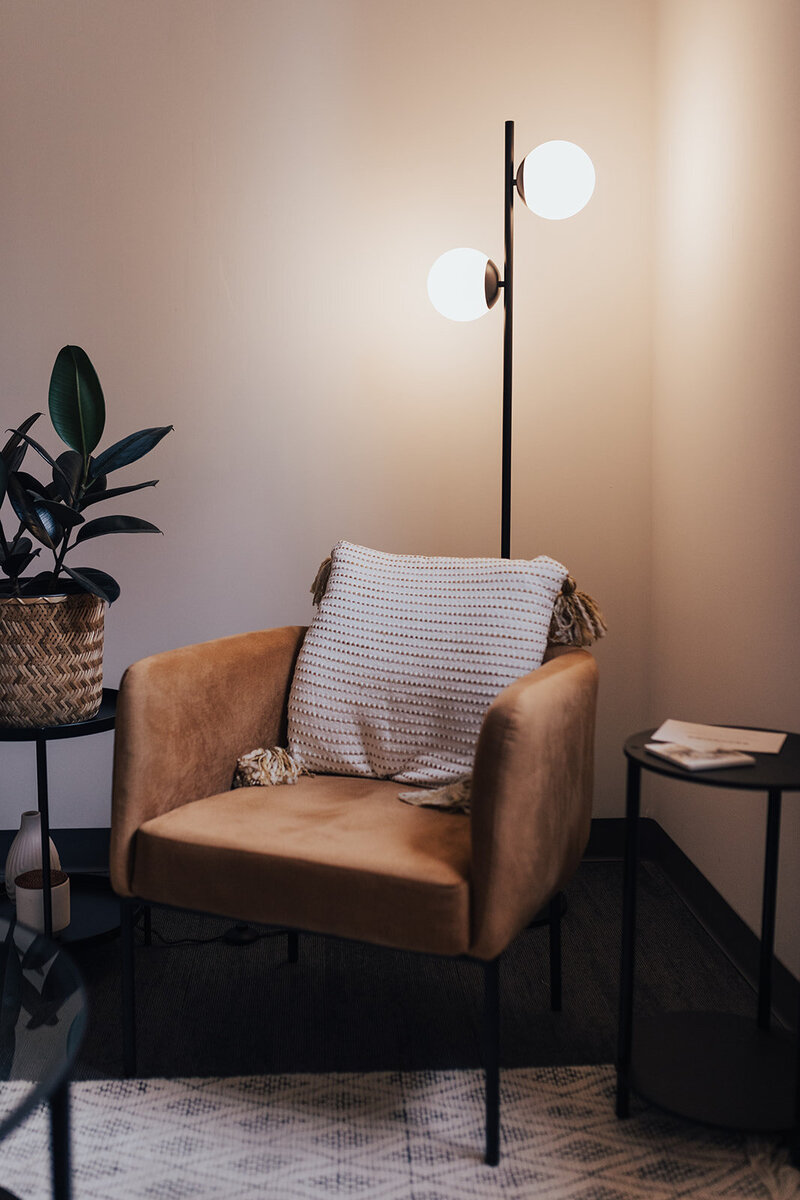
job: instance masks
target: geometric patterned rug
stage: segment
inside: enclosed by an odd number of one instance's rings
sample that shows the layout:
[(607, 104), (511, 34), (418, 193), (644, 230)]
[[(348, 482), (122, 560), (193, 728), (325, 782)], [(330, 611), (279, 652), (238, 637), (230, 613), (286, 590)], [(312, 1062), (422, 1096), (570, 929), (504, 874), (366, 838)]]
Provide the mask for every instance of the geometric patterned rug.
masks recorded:
[[(477, 1071), (258, 1076), (222, 1078), (81, 1081), (71, 1086), (74, 1200), (240, 1200), (261, 1197), (304, 1200), (335, 1196), (371, 1200), (729, 1200), (798, 1200), (800, 1177), (777, 1144), (692, 1125), (632, 1100), (632, 1117), (622, 1122), (615, 1117), (613, 1067), (505, 1068), (501, 1073), (501, 1160), (497, 1169), (483, 1166), (483, 1074)], [(0, 1145), (0, 1183), (27, 1200), (50, 1200), (49, 1119), (43, 1106)], [(18, 1084), (0, 1084), (0, 1110), (4, 1109)]]

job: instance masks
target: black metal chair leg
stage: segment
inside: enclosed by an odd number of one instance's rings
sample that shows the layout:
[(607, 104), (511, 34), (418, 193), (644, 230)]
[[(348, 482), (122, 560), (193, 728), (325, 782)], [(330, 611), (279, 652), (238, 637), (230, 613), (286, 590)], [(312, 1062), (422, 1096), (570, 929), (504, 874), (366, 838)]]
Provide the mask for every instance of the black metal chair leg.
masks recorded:
[(56, 1090), (50, 1098), (52, 1183), (52, 1193), (54, 1200), (70, 1200), (72, 1194), (71, 1183), (70, 1125), (69, 1112), (69, 1085), (66, 1080)]
[(134, 963), (134, 934), (135, 904), (133, 900), (122, 897), (120, 901), (121, 915), (122, 998), (123, 1036), (123, 1073), (126, 1078), (135, 1077), (136, 1069), (135, 991)]
[(299, 954), (299, 934), (295, 931), (287, 931), (287, 959), (289, 963), (293, 964), (298, 962)]
[(486, 1136), (485, 1161), (487, 1165), (496, 1166), (499, 1160), (500, 1110), (499, 1077), (499, 957), (484, 963), (484, 1058), (485, 1080), (485, 1128)]
[(561, 935), (561, 922), (564, 909), (563, 894), (559, 892), (551, 898), (549, 905), (549, 949), (550, 971), (550, 991), (551, 1011), (561, 1011), (562, 1005), (562, 958)]

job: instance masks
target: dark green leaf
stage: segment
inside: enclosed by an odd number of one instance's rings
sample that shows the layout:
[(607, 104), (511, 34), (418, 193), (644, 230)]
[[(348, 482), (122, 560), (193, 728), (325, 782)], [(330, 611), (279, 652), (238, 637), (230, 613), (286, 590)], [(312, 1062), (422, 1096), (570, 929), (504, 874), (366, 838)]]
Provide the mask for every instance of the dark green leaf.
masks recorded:
[(48, 513), (43, 515), (38, 513), (35, 502), (28, 494), (16, 475), (11, 475), (8, 481), (8, 490), (9, 498), (16, 514), (23, 525), (36, 539), (52, 550), (56, 548), (51, 534), (55, 531), (54, 523)]
[(0, 505), (2, 505), (6, 494), (7, 488), (8, 470), (4, 459), (0, 456)]
[(27, 447), (22, 442), (20, 435), (25, 433), (42, 414), (38, 412), (26, 419), (20, 426), (18, 430), (14, 431), (0, 453), (7, 467), (9, 472), (17, 470), (21, 463)]
[(84, 509), (89, 505), (102, 501), (120, 496), (147, 487), (151, 487), (157, 484), (158, 480), (153, 480), (134, 485), (124, 486), (117, 488), (105, 490), (99, 490), (95, 493), (94, 488), (87, 491), (81, 503), (81, 508)]
[(111, 576), (97, 569), (84, 567), (80, 568), (72, 568), (64, 564), (63, 569), (85, 590), (107, 601), (109, 605), (117, 599), (120, 593), (119, 585)]
[(95, 459), (91, 458), (89, 466), (89, 471), (88, 475), (90, 482), (85, 490), (85, 494), (91, 493), (93, 494), (105, 491), (107, 486), (107, 476), (104, 474), (96, 474), (96, 464)]
[(81, 454), (84, 462), (88, 462), (89, 457), (101, 438), (105, 422), (105, 406), (102, 390), (95, 370), (85, 351), (78, 346), (64, 346), (57, 356), (51, 376), (49, 394), (49, 411), (54, 428), (67, 446)]
[[(0, 565), (0, 569), (10, 578), (16, 578), (22, 575), (35, 557), (40, 554), (42, 548), (37, 548), (35, 551), (23, 553), (16, 551), (12, 554), (9, 554)], [(24, 539), (30, 545), (29, 539)]]
[(64, 505), (47, 499), (37, 500), (36, 507), (37, 511), (44, 509), (57, 523), (63, 529), (69, 529), (83, 523), (84, 519), (79, 512), (70, 506)]
[(17, 471), (15, 474), (18, 480), (32, 496), (38, 497), (42, 497), (46, 496), (46, 487), (38, 480), (27, 472), (21, 471)]
[(80, 454), (73, 450), (68, 450), (58, 456), (56, 462), (60, 470), (53, 470), (53, 481), (59, 492), (60, 497), (68, 504), (73, 504), (83, 475), (83, 461)]
[(80, 528), (76, 537), (76, 544), (94, 537), (117, 532), (161, 532), (158, 528), (148, 522), (138, 518), (127, 516), (107, 516), (90, 521)]
[(19, 433), (24, 442), (29, 445), (50, 465), (53, 470), (54, 476), (58, 473), (67, 484), (70, 482), (58, 463), (40, 444), (23, 432), (21, 427), (15, 432)]
[(130, 435), (114, 444), (98, 456), (94, 464), (95, 473), (109, 473), (138, 460), (150, 451), (174, 427), (170, 425), (165, 427), (156, 427), (145, 429)]
[(50, 595), (69, 590), (73, 587), (60, 579), (51, 571), (45, 571), (39, 573), (23, 584), (20, 591), (25, 595)]
[(50, 512), (45, 501), (36, 501), (34, 504), (34, 511), (39, 522), (47, 532), (54, 544), (61, 540), (63, 533), (55, 519)]

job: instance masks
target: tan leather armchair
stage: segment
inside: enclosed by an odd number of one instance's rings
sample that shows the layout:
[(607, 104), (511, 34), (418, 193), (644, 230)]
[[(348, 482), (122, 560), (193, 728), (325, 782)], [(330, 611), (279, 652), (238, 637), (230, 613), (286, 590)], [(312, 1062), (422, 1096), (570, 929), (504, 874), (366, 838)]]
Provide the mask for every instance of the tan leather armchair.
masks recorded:
[(560, 1007), (560, 907), (552, 901), (577, 868), (589, 834), (597, 668), (586, 649), (550, 648), (543, 666), (500, 692), (486, 713), (475, 754), (471, 815), (402, 804), (397, 782), (332, 775), (305, 777), (292, 786), (230, 789), (237, 757), (256, 746), (285, 744), (287, 702), (294, 664), (306, 630), (300, 626), (229, 637), (156, 655), (133, 664), (123, 676), (117, 708), (111, 842), (111, 879), (123, 907), (123, 1020), (125, 1073), (135, 1073), (133, 917), (136, 906), (143, 901), (421, 952), (479, 960), (485, 971), (486, 1161), (495, 1164), (499, 1157), (498, 960), (508, 943), (550, 903), (552, 1004)]

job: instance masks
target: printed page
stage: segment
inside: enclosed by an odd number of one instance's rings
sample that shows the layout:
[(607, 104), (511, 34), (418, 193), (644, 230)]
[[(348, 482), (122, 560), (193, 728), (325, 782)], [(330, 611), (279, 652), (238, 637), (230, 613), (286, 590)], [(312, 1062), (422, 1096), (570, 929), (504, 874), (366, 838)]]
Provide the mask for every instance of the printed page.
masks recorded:
[(669, 719), (652, 735), (653, 741), (675, 742), (690, 748), (702, 750), (718, 748), (756, 753), (777, 753), (781, 750), (787, 734), (692, 723)]

